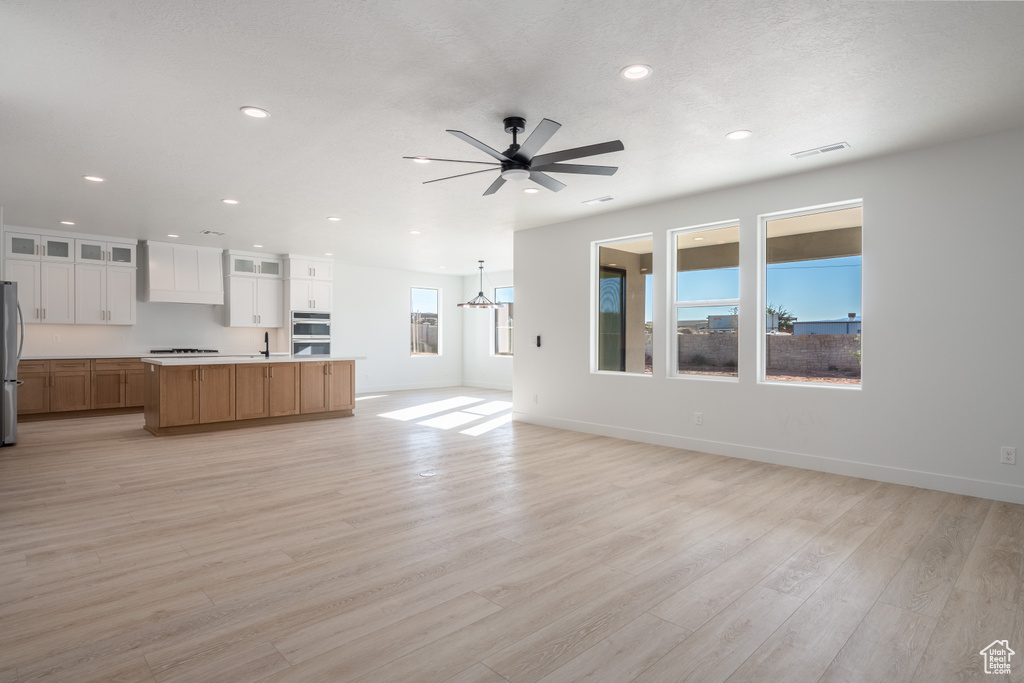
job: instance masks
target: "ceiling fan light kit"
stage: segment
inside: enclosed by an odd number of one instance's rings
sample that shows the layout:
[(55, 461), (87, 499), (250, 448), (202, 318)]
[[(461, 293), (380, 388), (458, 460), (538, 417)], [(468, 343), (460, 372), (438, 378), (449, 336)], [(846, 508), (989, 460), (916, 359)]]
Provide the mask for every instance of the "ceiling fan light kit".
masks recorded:
[(496, 160), (491, 162), (432, 158), (420, 156), (403, 157), (417, 162), (438, 161), (484, 165), (490, 168), (427, 181), (423, 184), (497, 170), (499, 175), (484, 192), (484, 196), (493, 194), (508, 181), (520, 181), (528, 179), (556, 193), (567, 186), (547, 173), (566, 173), (590, 175), (613, 175), (618, 167), (577, 164), (567, 164), (559, 162), (624, 150), (622, 142), (617, 140), (539, 155), (537, 153), (562, 125), (550, 119), (543, 119), (520, 146), (517, 136), (524, 132), (526, 122), (523, 117), (511, 116), (503, 120), (505, 132), (513, 136), (512, 144), (504, 152), (500, 152), (461, 131), (451, 130), (446, 131)]
[(489, 309), (501, 309), (506, 308), (506, 304), (493, 302), (486, 297), (483, 292), (483, 260), (479, 260), (480, 282), (480, 288), (477, 296), (464, 303), (459, 303), (458, 307), (468, 308)]

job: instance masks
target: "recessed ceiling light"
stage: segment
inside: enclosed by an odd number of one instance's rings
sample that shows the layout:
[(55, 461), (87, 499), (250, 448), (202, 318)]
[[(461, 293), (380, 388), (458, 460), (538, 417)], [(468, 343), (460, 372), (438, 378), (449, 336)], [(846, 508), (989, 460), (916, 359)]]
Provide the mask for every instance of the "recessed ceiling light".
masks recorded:
[(412, 160), (417, 163), (425, 164), (430, 162), (431, 161), (427, 158), (423, 157), (416, 157), (412, 159)]
[(84, 175), (85, 176), (81, 176), (86, 180), (94, 182), (105, 182), (105, 179), (101, 177), (96, 176)]
[(725, 137), (730, 140), (741, 140), (750, 137), (752, 134), (752, 132), (748, 130), (737, 130), (727, 133)]
[(259, 119), (270, 117), (269, 112), (261, 108), (253, 106), (243, 106), (239, 110), (246, 115), (253, 118), (261, 118)]
[(263, 248), (263, 245), (261, 244), (253, 244), (250, 246), (257, 248)]
[(540, 191), (536, 188), (525, 188), (523, 191), (526, 193), (533, 194), (537, 193)]
[(612, 267), (616, 267), (618, 265), (615, 263), (609, 263), (608, 266)]
[(638, 80), (648, 77), (652, 72), (651, 66), (640, 64), (628, 66), (622, 69), (620, 73), (622, 77), (631, 80)]
[(417, 230), (411, 230), (410, 229), (409, 234), (414, 235), (422, 234), (421, 233), (421, 231)]
[(166, 234), (166, 237), (173, 238), (177, 238), (180, 236), (177, 234)]
[(60, 221), (60, 224), (65, 225), (71, 226), (75, 225), (75, 223), (71, 221)]
[(328, 215), (327, 220), (335, 222), (337, 222), (341, 221), (341, 218), (336, 216), (329, 216)]
[(692, 238), (695, 241), (702, 241), (706, 238), (702, 237), (698, 237), (700, 236)]
[(333, 256), (333, 253), (331, 253), (327, 252), (329, 253), (324, 253), (325, 256)]
[(232, 205), (236, 205), (239, 203), (238, 200), (232, 199), (222, 199), (221, 201), (226, 204)]

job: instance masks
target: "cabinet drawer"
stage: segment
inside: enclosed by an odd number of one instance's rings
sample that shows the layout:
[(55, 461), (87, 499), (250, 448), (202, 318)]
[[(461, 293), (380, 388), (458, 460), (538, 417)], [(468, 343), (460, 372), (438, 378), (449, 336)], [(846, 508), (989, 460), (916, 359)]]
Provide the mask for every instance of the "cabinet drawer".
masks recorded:
[(36, 359), (34, 360), (21, 360), (18, 365), (18, 370), (19, 374), (36, 373), (48, 373), (50, 360), (40, 359)]
[(65, 372), (86, 371), (90, 371), (90, 359), (55, 359), (50, 361), (50, 372)]
[(93, 371), (110, 370), (142, 370), (144, 365), (140, 358), (118, 358), (116, 359), (95, 359), (91, 362)]

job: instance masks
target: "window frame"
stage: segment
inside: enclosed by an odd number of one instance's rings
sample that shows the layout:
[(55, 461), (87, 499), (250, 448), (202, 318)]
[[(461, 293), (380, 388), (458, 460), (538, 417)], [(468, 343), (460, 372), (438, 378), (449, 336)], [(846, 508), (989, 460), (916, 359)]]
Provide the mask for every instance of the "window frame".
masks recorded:
[(667, 377), (671, 379), (734, 382), (739, 382), (739, 355), (737, 359), (737, 376), (715, 376), (678, 372), (678, 365), (678, 328), (679, 310), (687, 308), (702, 308), (724, 306), (731, 306), (737, 309), (737, 345), (739, 349), (739, 313), (742, 309), (741, 305), (743, 276), (744, 270), (741, 262), (737, 264), (738, 279), (738, 296), (734, 299), (680, 300), (678, 288), (678, 254), (677, 239), (679, 235), (700, 233), (719, 229), (736, 227), (740, 234), (740, 240), (736, 243), (741, 246), (742, 240), (741, 222), (739, 218), (679, 228), (668, 231), (667, 236), (670, 284), (669, 311), (669, 323), (665, 326), (669, 341), (666, 345), (669, 355), (666, 365)]
[[(438, 287), (432, 287), (410, 286), (408, 315), (410, 315), (409, 323), (410, 327), (410, 358), (425, 358), (440, 357), (443, 351), (442, 344), (442, 290)], [(432, 291), (436, 293), (437, 309), (437, 347), (435, 353), (420, 353), (418, 354), (413, 351), (412, 316), (415, 313), (413, 301), (413, 290), (421, 290)]]
[[(600, 247), (612, 247), (616, 244), (634, 242), (646, 239), (651, 240), (652, 274), (656, 263), (655, 256), (655, 236), (653, 230), (640, 233), (607, 239), (591, 241), (590, 258), (590, 369), (591, 374), (634, 377), (653, 377), (654, 373), (610, 370), (599, 370), (599, 348), (600, 340), (599, 317), (600, 293)], [(652, 310), (652, 324), (657, 327), (656, 305)], [(653, 285), (656, 294), (657, 282), (655, 278)]]
[[(510, 358), (514, 357), (514, 322), (508, 326), (509, 343), (510, 353), (500, 353), (497, 351), (498, 337), (498, 318), (500, 309), (496, 309), (492, 311), (492, 317), (490, 347), (490, 355), (494, 357), (503, 358)], [(514, 285), (496, 286), (492, 288), (493, 301), (498, 303), (498, 290), (513, 290), (513, 299), (514, 297)], [(514, 305), (514, 301), (510, 303)]]
[[(860, 208), (862, 212), (862, 230), (864, 203), (863, 197), (788, 210), (758, 214), (757, 259), (757, 304), (761, 313), (757, 318), (758, 342), (756, 346), (757, 383), (765, 385), (821, 388), (835, 390), (858, 391), (862, 389), (864, 380), (862, 374), (860, 383), (850, 384), (772, 380), (767, 379), (766, 359), (767, 355), (767, 316), (765, 312), (769, 303), (767, 288), (767, 224), (771, 221), (855, 208)], [(861, 313), (861, 362), (863, 361), (864, 337), (863, 333), (864, 307), (864, 281), (863, 272), (864, 240), (862, 231), (860, 256), (862, 260), (861, 265), (860, 303)]]

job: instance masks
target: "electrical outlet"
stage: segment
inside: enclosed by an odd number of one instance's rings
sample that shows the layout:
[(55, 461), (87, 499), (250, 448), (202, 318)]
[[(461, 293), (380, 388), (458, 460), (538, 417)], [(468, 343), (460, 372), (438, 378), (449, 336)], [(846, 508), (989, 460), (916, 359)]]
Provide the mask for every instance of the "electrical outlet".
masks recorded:
[(693, 420), (695, 425), (703, 425), (703, 412), (695, 412)]
[(1016, 464), (1016, 448), (1012, 447), (1004, 446), (1000, 448), (1000, 463), (1014, 465)]
[(54, 334), (53, 337), (53, 343), (60, 343), (62, 337), (58, 334)]
[(536, 404), (538, 403), (538, 396), (537, 394), (533, 394), (532, 399), (533, 397), (533, 403)]

